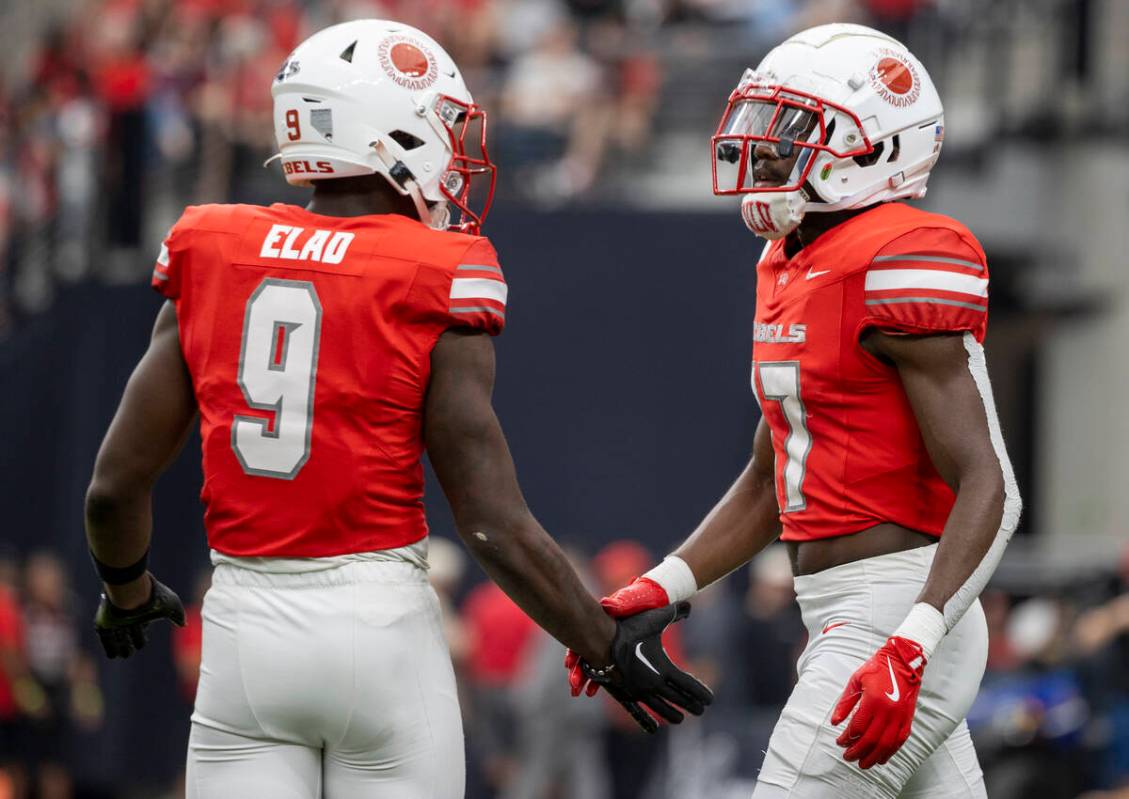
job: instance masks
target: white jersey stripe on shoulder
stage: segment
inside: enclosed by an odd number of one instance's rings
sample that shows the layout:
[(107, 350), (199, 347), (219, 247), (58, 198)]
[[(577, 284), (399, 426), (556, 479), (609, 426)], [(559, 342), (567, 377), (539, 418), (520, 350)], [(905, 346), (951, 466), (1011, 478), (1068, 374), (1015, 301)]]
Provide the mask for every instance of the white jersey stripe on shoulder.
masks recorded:
[(870, 291), (880, 291), (914, 289), (926, 289), (947, 291), (981, 297), (987, 297), (988, 280), (958, 273), (941, 270), (890, 269), (868, 270), (865, 281), (865, 290)]
[(899, 262), (910, 261), (944, 263), (951, 264), (978, 271), (983, 271), (983, 265), (970, 261), (948, 257), (923, 254), (909, 254), (889, 255), (878, 256), (873, 259), (874, 263), (889, 262)]
[(452, 281), (450, 299), (488, 299), (505, 304), (509, 288), (505, 282), (488, 278), (457, 278)]
[(457, 266), (456, 270), (487, 272), (502, 275), (502, 271), (499, 267), (487, 265), (463, 264)]
[(169, 255), (167, 245), (163, 243), (161, 245), (159, 254), (156, 260), (158, 264), (165, 266), (169, 266)]

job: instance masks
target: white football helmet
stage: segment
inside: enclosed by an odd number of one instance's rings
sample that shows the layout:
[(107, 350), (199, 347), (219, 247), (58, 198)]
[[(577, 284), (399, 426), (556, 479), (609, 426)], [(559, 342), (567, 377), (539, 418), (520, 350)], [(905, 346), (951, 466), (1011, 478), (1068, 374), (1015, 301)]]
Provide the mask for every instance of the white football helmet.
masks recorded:
[[(393, 21), (370, 19), (337, 24), (312, 35), (289, 55), (273, 81), (274, 127), (280, 161), (288, 183), (307, 186), (311, 181), (379, 173), (401, 194), (412, 198), (422, 221), (440, 229), (450, 227), (450, 204), (462, 214), (457, 229), (476, 233), (487, 213), (494, 194), (495, 170), (485, 146), (486, 115), (474, 102), (453, 60), (436, 41), (413, 27)], [(472, 178), (485, 184), (480, 211), (469, 208)]]
[[(732, 94), (712, 141), (714, 192), (719, 195), (743, 194), (742, 217), (755, 233), (769, 239), (782, 238), (798, 226), (806, 213), (858, 208), (891, 200), (923, 197), (930, 171), (938, 159), (943, 137), (943, 108), (938, 94), (924, 67), (902, 43), (874, 29), (854, 24), (828, 24), (802, 31), (769, 52), (756, 69), (747, 69)], [(790, 178), (781, 186), (756, 186), (753, 174), (756, 159), (753, 152), (758, 143), (771, 143), (783, 157), (799, 149)]]

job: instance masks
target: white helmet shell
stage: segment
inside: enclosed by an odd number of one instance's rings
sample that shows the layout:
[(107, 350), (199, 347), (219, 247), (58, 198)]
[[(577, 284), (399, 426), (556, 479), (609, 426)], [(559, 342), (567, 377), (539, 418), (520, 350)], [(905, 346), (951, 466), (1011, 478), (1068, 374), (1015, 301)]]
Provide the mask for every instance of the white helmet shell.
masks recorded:
[[(308, 185), (311, 181), (380, 173), (400, 193), (440, 207), (451, 201), (463, 209), (472, 174), (489, 172), (492, 190), (494, 168), (484, 151), (484, 114), (474, 103), (455, 63), (438, 43), (418, 29), (394, 21), (371, 19), (336, 24), (309, 37), (290, 54), (272, 83), (275, 135), (285, 179), (293, 185)], [(468, 157), (462, 146), (473, 120), (479, 121), (481, 156)]]
[[(930, 171), (939, 157), (943, 135), (943, 107), (926, 69), (902, 43), (878, 31), (855, 24), (829, 24), (802, 31), (769, 52), (755, 70), (747, 70), (730, 99), (714, 140), (715, 194), (762, 193), (767, 195), (806, 191), (805, 212), (826, 212), (924, 196)], [(779, 146), (782, 141), (801, 149), (790, 181), (784, 186), (757, 187), (751, 178), (754, 146), (762, 141)], [(808, 119), (807, 124), (788, 129), (784, 120)], [(765, 196), (769, 204), (786, 198)]]

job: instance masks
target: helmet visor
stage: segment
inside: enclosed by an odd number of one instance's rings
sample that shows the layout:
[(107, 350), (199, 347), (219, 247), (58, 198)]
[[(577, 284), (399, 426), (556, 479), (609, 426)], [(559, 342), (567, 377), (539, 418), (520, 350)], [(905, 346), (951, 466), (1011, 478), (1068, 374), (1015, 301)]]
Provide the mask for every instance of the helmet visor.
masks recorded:
[(746, 85), (733, 92), (713, 139), (713, 161), (714, 191), (718, 194), (797, 190), (803, 186), (819, 151), (827, 151), (839, 158), (866, 154), (872, 149), (857, 119), (848, 110), (810, 95), (776, 86)]

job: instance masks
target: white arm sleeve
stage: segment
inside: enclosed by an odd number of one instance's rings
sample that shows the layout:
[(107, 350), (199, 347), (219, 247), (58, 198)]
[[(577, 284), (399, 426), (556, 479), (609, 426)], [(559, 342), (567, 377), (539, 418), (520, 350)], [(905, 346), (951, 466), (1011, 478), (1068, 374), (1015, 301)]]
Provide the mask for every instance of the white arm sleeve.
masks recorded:
[(1002, 432), (997, 415), (983, 348), (971, 333), (964, 333), (964, 345), (968, 355), (968, 365), (984, 405), (992, 446), (999, 462), (1004, 482), (1004, 502), (1000, 527), (983, 559), (968, 579), (947, 602), (943, 610), (946, 629), (951, 630), (981, 593), (999, 564), (1004, 551), (1018, 524), (1022, 508), (1022, 502), (1009, 457), (1006, 450)]

